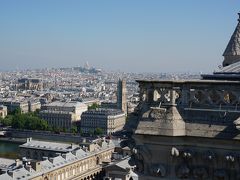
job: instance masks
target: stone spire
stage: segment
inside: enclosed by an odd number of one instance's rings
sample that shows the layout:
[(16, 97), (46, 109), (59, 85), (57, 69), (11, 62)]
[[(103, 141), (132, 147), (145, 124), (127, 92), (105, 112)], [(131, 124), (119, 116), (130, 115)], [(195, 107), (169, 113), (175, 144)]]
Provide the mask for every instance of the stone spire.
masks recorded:
[(223, 66), (226, 66), (234, 63), (240, 61), (240, 13), (238, 13), (239, 17), (238, 19), (238, 23), (236, 28), (223, 54), (224, 57)]

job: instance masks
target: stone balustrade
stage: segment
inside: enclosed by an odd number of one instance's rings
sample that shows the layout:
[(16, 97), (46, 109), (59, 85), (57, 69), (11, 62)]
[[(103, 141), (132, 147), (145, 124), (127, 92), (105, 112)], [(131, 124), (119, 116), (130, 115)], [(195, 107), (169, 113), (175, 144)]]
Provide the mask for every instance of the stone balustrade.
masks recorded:
[(240, 111), (240, 81), (226, 81), (204, 80), (200, 80), (172, 81), (149, 81), (141, 80), (138, 81), (140, 89), (140, 102), (151, 107), (160, 107), (166, 105), (175, 105), (181, 108), (202, 108), (207, 109), (209, 108), (219, 110), (231, 110)]

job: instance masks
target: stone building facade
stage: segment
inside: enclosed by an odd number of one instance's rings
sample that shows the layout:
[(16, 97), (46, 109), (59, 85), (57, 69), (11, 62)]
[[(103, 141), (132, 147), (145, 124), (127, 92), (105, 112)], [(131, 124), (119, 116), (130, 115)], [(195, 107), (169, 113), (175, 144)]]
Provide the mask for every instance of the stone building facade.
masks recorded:
[(78, 102), (61, 102), (57, 101), (46, 105), (42, 106), (40, 113), (39, 112), (40, 117), (48, 122), (48, 124), (55, 127), (64, 128), (67, 130), (69, 130), (72, 128), (73, 124), (79, 121), (80, 121), (82, 112), (87, 111), (87, 107), (85, 104)]
[(100, 128), (102, 129), (104, 134), (108, 134), (109, 135), (121, 130), (122, 130), (125, 124), (126, 119), (125, 114), (123, 111), (116, 109), (92, 109), (94, 110), (89, 110), (83, 113), (81, 117), (81, 130), (85, 133), (93, 132), (97, 129), (95, 128)]
[(28, 101), (15, 99), (10, 98), (8, 99), (1, 99), (0, 101), (0, 105), (6, 106), (9, 112), (12, 112), (17, 109), (20, 109), (22, 113), (26, 113), (29, 112), (29, 105)]
[(2, 105), (0, 105), (0, 116), (1, 118), (5, 118), (7, 115), (7, 107)]
[(43, 89), (43, 81), (41, 79), (33, 78), (21, 78), (23, 79), (18, 79), (17, 89), (26, 90), (39, 90), (39, 91)]
[(39, 161), (33, 160), (29, 160), (23, 157), (22, 164), (18, 162), (12, 166), (4, 174), (0, 175), (0, 179), (9, 180), (87, 180), (94, 179), (99, 180), (103, 179), (104, 174), (103, 171), (103, 166), (104, 162), (108, 162), (111, 161), (112, 154), (115, 148), (114, 144), (109, 141), (104, 143), (99, 146), (97, 150), (91, 151), (91, 152), (86, 149), (82, 148), (77, 148), (70, 152), (64, 153), (60, 153), (55, 157), (43, 157), (43, 160)]
[(60, 143), (56, 142), (52, 142), (44, 141), (34, 140), (31, 138), (27, 138), (27, 142), (19, 146), (19, 150), (20, 154), (21, 157), (25, 157), (28, 159), (43, 160), (43, 157), (55, 157), (60, 154), (62, 153), (66, 153), (71, 152), (75, 149), (79, 147), (78, 145), (74, 144)]
[(240, 110), (238, 106), (240, 85), (240, 81), (230, 81), (200, 80), (198, 81), (139, 81), (141, 102), (138, 107), (138, 115), (134, 118), (138, 118), (138, 124), (133, 137), (135, 141), (136, 145), (133, 151), (135, 160), (137, 167), (136, 169), (142, 179), (146, 179), (153, 180), (161, 177), (167, 179), (236, 179), (240, 177), (239, 170), (240, 133), (238, 129), (239, 123)]

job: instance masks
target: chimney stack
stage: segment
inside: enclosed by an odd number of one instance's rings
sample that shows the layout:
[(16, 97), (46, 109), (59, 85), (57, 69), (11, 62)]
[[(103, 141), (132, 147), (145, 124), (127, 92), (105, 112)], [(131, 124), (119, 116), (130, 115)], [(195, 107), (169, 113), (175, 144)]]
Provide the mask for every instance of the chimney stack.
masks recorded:
[(16, 167), (20, 165), (20, 160), (18, 159), (15, 160)]
[(30, 172), (32, 172), (32, 168), (30, 164), (27, 164), (25, 167), (26, 170)]

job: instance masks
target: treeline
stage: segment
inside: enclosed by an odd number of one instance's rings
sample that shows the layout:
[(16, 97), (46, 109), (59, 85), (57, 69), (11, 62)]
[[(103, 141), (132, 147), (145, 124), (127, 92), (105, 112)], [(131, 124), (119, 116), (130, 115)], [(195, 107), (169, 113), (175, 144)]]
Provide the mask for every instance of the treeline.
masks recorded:
[(40, 119), (37, 115), (38, 112), (34, 112), (26, 113), (22, 114), (20, 109), (16, 109), (16, 110), (8, 115), (3, 120), (1, 117), (0, 122), (5, 126), (11, 126), (12, 128), (19, 129), (37, 130), (47, 130), (49, 129), (48, 124), (45, 120)]
[[(39, 111), (32, 112), (26, 113), (21, 113), (21, 111), (20, 109), (16, 109), (15, 111), (8, 114), (4, 119), (0, 117), (0, 124), (2, 124), (4, 126), (10, 126), (15, 129), (37, 130), (56, 132), (55, 133), (65, 132), (63, 133), (69, 132), (74, 134), (78, 134), (77, 133), (81, 135), (84, 133), (74, 125), (70, 130), (65, 129), (67, 128), (63, 128), (52, 126), (51, 126), (44, 120), (40, 118), (39, 119), (38, 113), (39, 115)], [(103, 135), (104, 133), (103, 129), (99, 128), (96, 128), (96, 129), (89, 132), (87, 133), (91, 136), (94, 136)], [(90, 106), (91, 109), (98, 108), (98, 106), (99, 105), (95, 104), (91, 107)]]
[(78, 130), (76, 126), (74, 126), (69, 130), (63, 128), (52, 126), (49, 125), (46, 120), (41, 119), (39, 116), (39, 110), (38, 110), (34, 112), (25, 113), (21, 113), (21, 111), (20, 109), (16, 109), (15, 111), (9, 113), (4, 119), (0, 117), (0, 123), (4, 126), (10, 126), (15, 129), (37, 130), (49, 131), (57, 133), (64, 132), (70, 132), (76, 134), (76, 133), (80, 133), (82, 132), (78, 132)]

